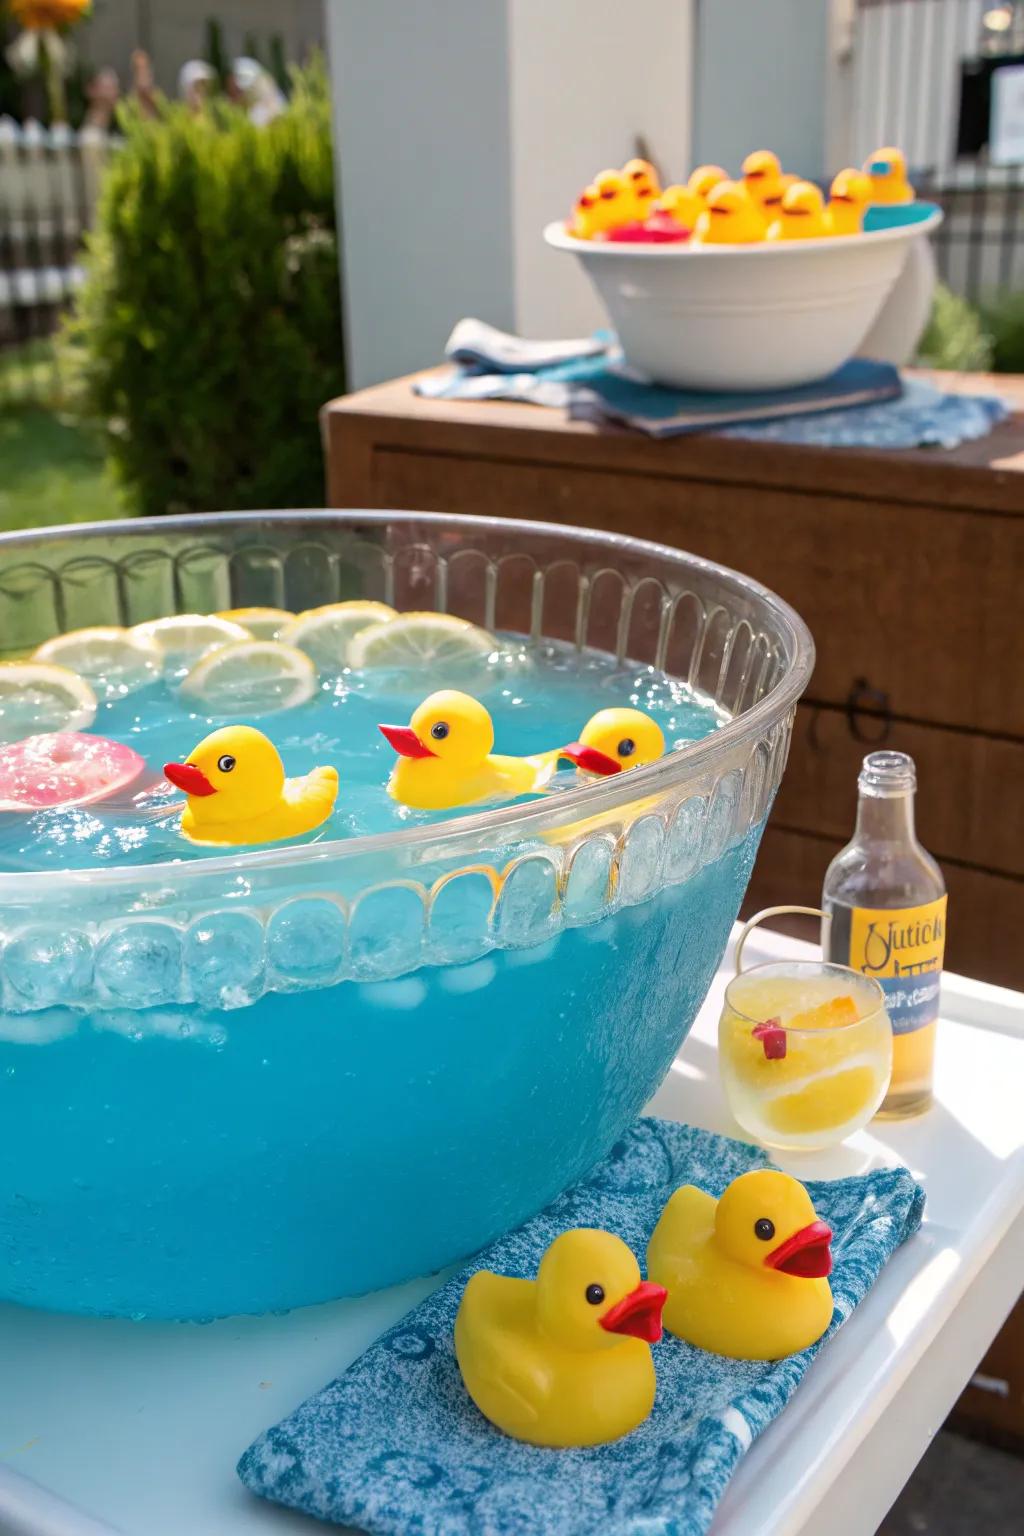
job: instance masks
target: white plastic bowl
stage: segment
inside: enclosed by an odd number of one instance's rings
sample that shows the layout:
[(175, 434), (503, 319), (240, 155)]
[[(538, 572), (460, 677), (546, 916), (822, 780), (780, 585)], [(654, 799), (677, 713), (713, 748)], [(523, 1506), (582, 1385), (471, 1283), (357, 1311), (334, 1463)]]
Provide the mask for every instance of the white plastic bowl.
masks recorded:
[(797, 386), (826, 377), (856, 353), (900, 275), (912, 242), (937, 226), (942, 216), (939, 209), (922, 220), (861, 235), (752, 245), (630, 244), (580, 240), (568, 234), (560, 221), (548, 224), (543, 237), (553, 248), (576, 255), (596, 288), (630, 365), (655, 382), (679, 388), (717, 390), (765, 390)]

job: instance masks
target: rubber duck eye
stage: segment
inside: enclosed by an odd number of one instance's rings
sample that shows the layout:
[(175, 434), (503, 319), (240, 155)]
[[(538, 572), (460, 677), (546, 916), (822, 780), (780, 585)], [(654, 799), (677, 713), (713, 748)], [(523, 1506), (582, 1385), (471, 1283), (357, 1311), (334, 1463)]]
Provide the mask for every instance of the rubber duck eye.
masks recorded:
[(431, 736), (437, 740), (444, 740), (449, 734), (450, 728), (447, 722), (439, 721), (432, 726), (430, 732)]
[(228, 773), (232, 771), (236, 764), (236, 758), (228, 753), (220, 757), (217, 762), (218, 770), (224, 773)]
[(636, 745), (634, 740), (630, 738), (625, 738), (619, 742), (616, 750), (620, 757), (629, 757), (636, 751)]
[(766, 1218), (761, 1218), (755, 1222), (754, 1227), (755, 1236), (760, 1240), (765, 1241), (769, 1241), (775, 1236), (775, 1227), (772, 1221)]
[(586, 1288), (585, 1295), (586, 1300), (589, 1304), (594, 1306), (599, 1305), (605, 1300), (605, 1292), (603, 1287), (598, 1284), (591, 1284)]
[(615, 189), (607, 189), (601, 191), (600, 196), (606, 200), (610, 200), (616, 197), (617, 193)]

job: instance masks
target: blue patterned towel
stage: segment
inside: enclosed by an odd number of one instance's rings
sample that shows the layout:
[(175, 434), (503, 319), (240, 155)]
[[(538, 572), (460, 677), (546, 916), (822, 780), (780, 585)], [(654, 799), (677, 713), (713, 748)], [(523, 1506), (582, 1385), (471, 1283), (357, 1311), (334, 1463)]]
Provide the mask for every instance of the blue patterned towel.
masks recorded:
[[(698, 1350), (667, 1335), (653, 1349), (659, 1385), (654, 1410), (644, 1425), (620, 1441), (587, 1450), (556, 1451), (528, 1446), (503, 1436), (483, 1418), (465, 1393), (452, 1348), (454, 1318), (468, 1275), (478, 1267), (532, 1277), (547, 1246), (561, 1231), (578, 1226), (598, 1226), (620, 1234), (641, 1259), (664, 1204), (676, 1187), (690, 1181), (718, 1195), (736, 1175), (769, 1162), (761, 1150), (702, 1130), (648, 1118), (630, 1130), (602, 1163), (527, 1224), (493, 1245), (368, 1349), (340, 1377), (253, 1444), (239, 1462), (239, 1476), (252, 1491), (320, 1518), (380, 1536), (521, 1536), (525, 1530), (557, 1536), (697, 1536), (705, 1530), (730, 1476), (754, 1437), (782, 1410), (820, 1346), (777, 1363), (734, 1361)], [(921, 1223), (925, 1194), (904, 1168), (808, 1185), (816, 1210), (833, 1228), (835, 1314), (826, 1341), (869, 1290), (888, 1257)]]
[[(985, 436), (1010, 413), (998, 397), (944, 392), (918, 379), (903, 379), (890, 366), (855, 358), (825, 382), (757, 396), (687, 392), (650, 384), (628, 371), (610, 333), (600, 332), (593, 338), (560, 342), (528, 342), (470, 318), (458, 322), (445, 349), (452, 368), (416, 381), (415, 392), (430, 398), (481, 400), (507, 399), (567, 410), (570, 417), (624, 425), (658, 438), (712, 430), (723, 436), (809, 445), (905, 449), (922, 446), (950, 447)], [(737, 425), (718, 425), (724, 416)]]

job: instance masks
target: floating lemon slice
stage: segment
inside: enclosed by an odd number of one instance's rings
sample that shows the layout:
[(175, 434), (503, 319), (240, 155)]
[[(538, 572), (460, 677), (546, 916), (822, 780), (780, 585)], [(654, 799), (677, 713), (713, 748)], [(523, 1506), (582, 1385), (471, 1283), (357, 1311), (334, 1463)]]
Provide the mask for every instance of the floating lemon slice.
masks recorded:
[(31, 661), (0, 664), (0, 742), (13, 742), (34, 734), (83, 730), (93, 722), (98, 708), (96, 695), (87, 681), (69, 668), (51, 663)]
[(311, 698), (317, 686), (317, 670), (312, 660), (298, 648), (278, 641), (245, 639), (220, 647), (198, 661), (188, 672), (181, 685), (181, 694), (213, 714), (229, 706), (233, 714), (244, 716), (257, 716), (295, 707)]
[(155, 641), (117, 626), (98, 626), (73, 631), (47, 641), (36, 650), (32, 659), (68, 668), (89, 682), (98, 696), (106, 700), (123, 697), (159, 678), (163, 670), (163, 655)]
[[(357, 668), (386, 668), (406, 672), (431, 667), (437, 675), (444, 669), (485, 660), (500, 649), (499, 641), (487, 631), (465, 620), (451, 615), (431, 612), (408, 612), (388, 622), (372, 624), (355, 635), (349, 648), (350, 665)], [(439, 687), (444, 680), (438, 677), (434, 685)]]
[(294, 614), (281, 608), (262, 606), (254, 606), (230, 609), (218, 612), (214, 617), (241, 625), (253, 638), (274, 640), (281, 638), (281, 631), (294, 620)]
[(349, 655), (352, 641), (357, 634), (371, 626), (384, 626), (399, 618), (396, 610), (381, 602), (366, 600), (353, 600), (326, 605), (305, 611), (294, 617), (281, 633), (279, 639), (303, 649), (322, 670), (339, 672), (350, 664)]
[(250, 632), (239, 623), (213, 615), (181, 614), (152, 620), (134, 626), (130, 633), (144, 642), (155, 644), (162, 653), (166, 672), (179, 679), (206, 654), (231, 642), (253, 638)]

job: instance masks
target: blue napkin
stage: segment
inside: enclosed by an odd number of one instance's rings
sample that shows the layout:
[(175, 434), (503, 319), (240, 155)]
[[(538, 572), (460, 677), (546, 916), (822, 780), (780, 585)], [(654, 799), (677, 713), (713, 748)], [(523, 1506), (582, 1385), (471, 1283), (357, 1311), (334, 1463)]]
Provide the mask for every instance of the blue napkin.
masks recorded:
[[(332, 1383), (255, 1442), (239, 1461), (239, 1476), (252, 1491), (310, 1514), (380, 1536), (521, 1536), (525, 1530), (557, 1536), (697, 1536), (705, 1530), (729, 1478), (753, 1438), (783, 1409), (820, 1345), (776, 1363), (734, 1361), (701, 1351), (667, 1335), (654, 1351), (659, 1387), (653, 1414), (635, 1433), (604, 1447), (558, 1452), (517, 1443), (495, 1430), (470, 1402), (461, 1381), (452, 1345), (454, 1318), (468, 1275), (478, 1267), (532, 1277), (547, 1246), (561, 1231), (578, 1226), (598, 1226), (620, 1234), (640, 1258), (667, 1198), (681, 1184), (692, 1182), (718, 1195), (737, 1174), (770, 1163), (761, 1150), (702, 1130), (646, 1118), (628, 1131), (605, 1160), (534, 1219), (495, 1244), (392, 1328)], [(835, 1314), (826, 1341), (865, 1295), (892, 1251), (920, 1227), (925, 1194), (904, 1168), (808, 1186), (816, 1210), (833, 1228)]]
[(628, 369), (611, 333), (599, 331), (594, 337), (556, 342), (525, 341), (472, 318), (458, 322), (445, 348), (453, 368), (417, 380), (413, 390), (428, 398), (473, 400), (508, 399), (566, 410), (572, 418), (624, 425), (657, 438), (711, 430), (722, 436), (813, 445), (901, 449), (923, 446), (951, 447), (986, 435), (1009, 414), (1007, 405), (995, 396), (949, 394), (918, 379), (903, 379), (890, 365), (855, 358), (827, 379), (793, 389), (750, 394), (681, 391), (649, 383)]

